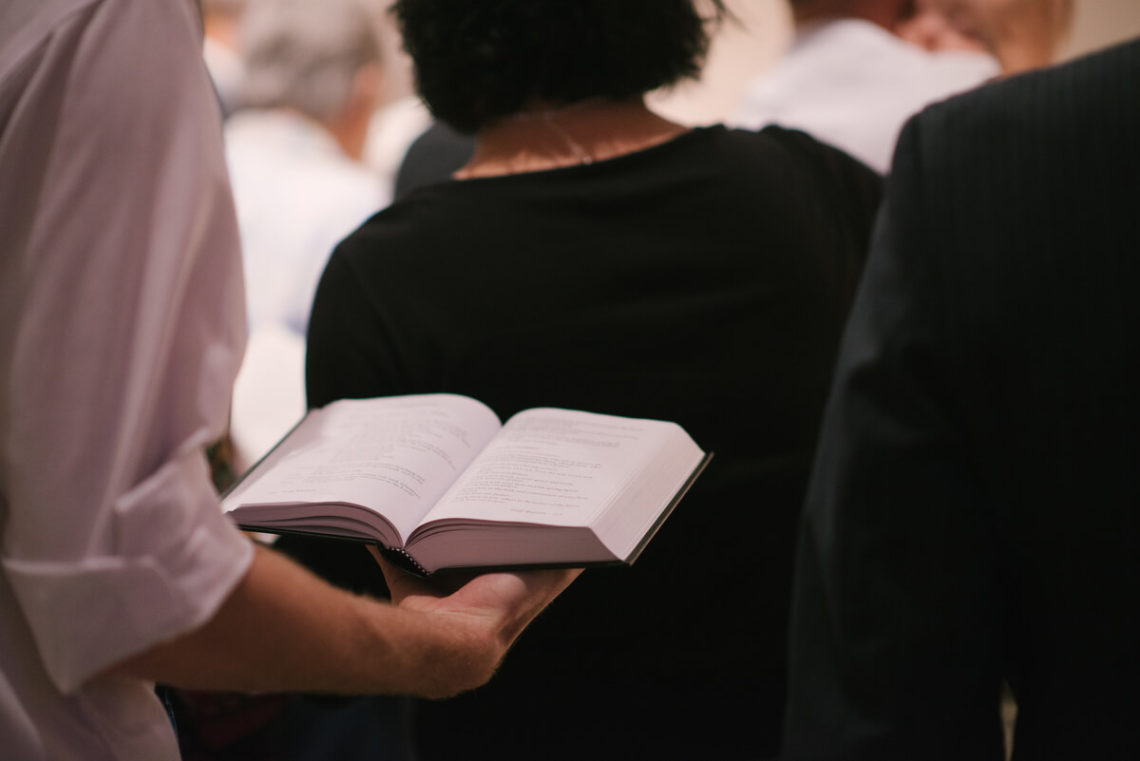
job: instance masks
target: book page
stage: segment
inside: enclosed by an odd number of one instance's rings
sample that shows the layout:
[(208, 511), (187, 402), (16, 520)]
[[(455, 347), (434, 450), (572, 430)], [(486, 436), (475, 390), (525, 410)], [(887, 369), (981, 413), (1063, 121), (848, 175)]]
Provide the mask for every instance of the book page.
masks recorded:
[(617, 417), (576, 411), (545, 408), (525, 411), (511, 418), (496, 437), (426, 517), (425, 522), (456, 518), (585, 527), (615, 498), (661, 450), (677, 426), (666, 422)]
[(362, 505), (382, 513), (404, 538), (501, 427), (493, 411), (478, 401), (449, 393), (356, 400), (341, 400), (311, 414), (263, 464), (224, 501), (226, 509), (252, 504), (345, 503)]

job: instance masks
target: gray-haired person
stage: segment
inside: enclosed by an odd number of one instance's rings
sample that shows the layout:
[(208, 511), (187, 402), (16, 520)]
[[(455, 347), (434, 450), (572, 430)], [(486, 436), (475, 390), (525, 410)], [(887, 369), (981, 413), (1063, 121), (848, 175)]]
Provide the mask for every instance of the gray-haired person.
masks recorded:
[(237, 453), (243, 462), (253, 462), (280, 438), (304, 411), (303, 370), (304, 338), (317, 281), (335, 244), (390, 201), (390, 192), (379, 176), (360, 162), (364, 141), (382, 87), (381, 50), (377, 33), (378, 11), (363, 0), (251, 0), (238, 30), (245, 71), (240, 100), (243, 106), (226, 121), (225, 141), (242, 243), (251, 344), (235, 390), (232, 431)]

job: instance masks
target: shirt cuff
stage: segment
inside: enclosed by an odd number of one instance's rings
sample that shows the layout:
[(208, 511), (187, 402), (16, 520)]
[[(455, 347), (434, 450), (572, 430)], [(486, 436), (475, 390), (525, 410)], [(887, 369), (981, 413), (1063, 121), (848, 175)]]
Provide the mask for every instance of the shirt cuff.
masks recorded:
[(138, 652), (193, 630), (209, 620), (249, 568), (253, 558), (253, 546), (222, 512), (210, 481), (204, 455), (195, 450), (165, 464), (159, 471), (116, 501), (111, 517), (92, 540), (92, 546), (113, 548), (71, 561), (43, 561), (5, 557), (1, 561), (34, 635), (45, 667), (57, 687), (66, 694), (75, 691), (94, 675)]

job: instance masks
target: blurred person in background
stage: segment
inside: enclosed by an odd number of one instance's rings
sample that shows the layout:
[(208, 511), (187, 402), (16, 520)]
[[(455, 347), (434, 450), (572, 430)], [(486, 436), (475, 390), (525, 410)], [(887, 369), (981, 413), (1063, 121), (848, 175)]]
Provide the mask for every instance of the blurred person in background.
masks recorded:
[(251, 332), (266, 323), (282, 324), (303, 337), (317, 280), (334, 244), (389, 201), (375, 176), (360, 163), (365, 134), (383, 85), (378, 38), (375, 33), (376, 12), (368, 0), (251, 0), (239, 31), (246, 72), (242, 87), (242, 110), (225, 125), (226, 152), (234, 189), (243, 246)]
[(953, 24), (949, 16), (942, 8), (939, 0), (915, 0), (913, 13), (895, 25), (894, 30), (898, 37), (930, 52), (956, 50), (983, 53), (987, 52), (987, 46), (975, 35), (966, 33), (957, 25)]
[(926, 13), (940, 16), (958, 37), (974, 41), (997, 58), (1003, 74), (1008, 75), (1049, 65), (1056, 61), (1059, 49), (1071, 30), (1074, 11), (1073, 0), (918, 0)]
[[(475, 153), (453, 180), (420, 187), (375, 216), (338, 246), (321, 280), (310, 325), (306, 376), (309, 405), (320, 406), (339, 398), (434, 392), (469, 393), (504, 417), (529, 406), (554, 406), (677, 421), (717, 456), (633, 568), (591, 570), (579, 580), (588, 593), (563, 598), (564, 611), (545, 614), (489, 686), (468, 699), (417, 704), (416, 749), (419, 759), (750, 759), (775, 755), (783, 716), (787, 610), (796, 526), (839, 335), (861, 267), (880, 190), (880, 177), (850, 157), (797, 131), (732, 131), (721, 125), (691, 129), (647, 109), (644, 94), (700, 74), (710, 29), (692, 0), (402, 0), (395, 5), (420, 94), (438, 119), (476, 137)], [(350, 551), (338, 543), (326, 551), (338, 562)]]
[(886, 173), (899, 129), (907, 118), (934, 100), (971, 88), (999, 74), (998, 60), (982, 50), (957, 45), (947, 50), (926, 50), (898, 36), (914, 20), (915, 0), (789, 0), (795, 29), (793, 44), (772, 69), (759, 75), (749, 87), (731, 122), (754, 129), (771, 123), (802, 130), (853, 155), (880, 173)]
[(205, 34), (203, 46), (203, 55), (222, 108), (223, 117), (227, 117), (237, 108), (244, 70), (238, 42), (238, 29), (247, 0), (200, 0)]
[(805, 131), (848, 152), (883, 174), (888, 170), (898, 132), (905, 120), (927, 104), (973, 88), (999, 75), (1051, 63), (1071, 17), (1071, 0), (790, 0), (796, 34), (790, 49), (772, 69), (762, 74), (751, 84), (731, 122), (753, 128), (772, 123)]
[(225, 123), (225, 140), (243, 249), (250, 335), (249, 347), (235, 391), (232, 431), (240, 468), (266, 451), (304, 412), (303, 377), (304, 336), (318, 278), (335, 244), (390, 200), (378, 177), (360, 162), (365, 136), (383, 84), (375, 7), (369, 0), (250, 0), (239, 31), (245, 70), (241, 93), (243, 108)]

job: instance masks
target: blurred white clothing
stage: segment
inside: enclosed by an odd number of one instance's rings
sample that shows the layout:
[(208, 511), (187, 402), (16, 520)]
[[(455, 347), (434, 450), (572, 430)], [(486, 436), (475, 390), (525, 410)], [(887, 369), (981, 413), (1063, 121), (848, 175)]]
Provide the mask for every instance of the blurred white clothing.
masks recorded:
[(364, 161), (379, 177), (390, 198), (394, 195), (396, 175), (412, 143), (432, 125), (432, 116), (418, 96), (407, 96), (384, 105), (376, 110), (371, 121), (364, 151)]
[(979, 85), (999, 73), (998, 61), (989, 55), (964, 51), (928, 52), (897, 37), (872, 22), (854, 19), (839, 19), (803, 24), (786, 56), (751, 85), (731, 122), (736, 126), (756, 128), (772, 123), (804, 131), (845, 151), (882, 173), (888, 172), (898, 134), (905, 120), (928, 104)]
[(171, 723), (149, 682), (102, 674), (124, 659), (185, 633), (209, 620), (252, 562), (252, 546), (221, 512), (203, 451), (224, 432), (230, 394), (245, 338), (238, 238), (224, 163), (216, 100), (202, 61), (200, 23), (192, 0), (3, 0), (0, 5), (0, 226), (4, 246), (0, 262), (0, 723), (0, 757), (25, 761), (173, 761), (180, 756)]
[(242, 242), (250, 331), (268, 324), (281, 325), (304, 337), (315, 290), (327, 259), (338, 242), (391, 200), (374, 173), (345, 155), (325, 128), (301, 115), (283, 110), (250, 110), (237, 113), (227, 121), (225, 129), (226, 154), (229, 165)]
[(231, 414), (230, 429), (236, 456), (235, 467), (240, 473), (251, 466), (272, 448), (300, 419), (306, 411), (304, 380), (305, 339), (284, 327), (271, 323), (254, 330), (250, 335), (244, 359), (235, 384)]

